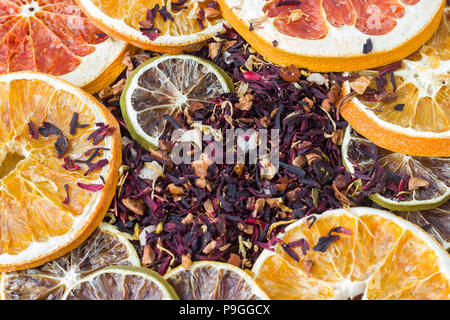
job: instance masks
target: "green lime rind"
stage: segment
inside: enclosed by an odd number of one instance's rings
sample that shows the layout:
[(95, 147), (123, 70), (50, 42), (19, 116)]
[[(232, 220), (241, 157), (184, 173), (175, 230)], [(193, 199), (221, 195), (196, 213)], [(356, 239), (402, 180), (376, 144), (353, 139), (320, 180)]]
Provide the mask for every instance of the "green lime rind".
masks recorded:
[(94, 272), (74, 283), (71, 287), (67, 289), (62, 298), (62, 300), (66, 300), (71, 291), (78, 285), (84, 282), (88, 282), (92, 280), (96, 277), (102, 274), (112, 273), (119, 274), (124, 276), (129, 275), (133, 275), (141, 277), (147, 279), (149, 279), (158, 286), (164, 295), (164, 299), (169, 300), (180, 300), (174, 289), (163, 277), (156, 272), (152, 270), (146, 268), (133, 266), (112, 266), (110, 267), (106, 267)]
[[(447, 192), (439, 197), (433, 199), (425, 200), (417, 201), (419, 200), (403, 201), (399, 202), (399, 201), (392, 200), (378, 193), (373, 194), (369, 196), (369, 199), (381, 206), (388, 209), (398, 211), (415, 211), (435, 209), (450, 200), (450, 188), (447, 188)], [(348, 146), (352, 137), (350, 133), (352, 128), (349, 124), (345, 130), (343, 139), (341, 147), (341, 156), (342, 162), (345, 168), (349, 173), (353, 174), (354, 172), (352, 164), (348, 161), (347, 157), (348, 151)]]
[(152, 148), (158, 150), (157, 139), (152, 139), (147, 135), (139, 133), (135, 128), (135, 124), (128, 113), (128, 108), (131, 108), (130, 102), (127, 100), (128, 92), (133, 84), (136, 77), (138, 77), (148, 69), (152, 67), (158, 63), (158, 61), (173, 58), (194, 60), (200, 64), (207, 66), (217, 77), (220, 81), (225, 92), (230, 92), (234, 90), (234, 86), (232, 78), (222, 69), (208, 60), (194, 56), (185, 54), (179, 55), (166, 55), (153, 57), (142, 64), (132, 72), (129, 75), (125, 84), (120, 100), (120, 104), (123, 117), (128, 130), (134, 140), (135, 140), (145, 148), (147, 149)]
[(446, 203), (450, 198), (450, 192), (448, 192), (441, 197), (440, 197), (435, 200), (413, 201), (409, 201), (399, 202), (391, 200), (385, 197), (378, 193), (370, 195), (369, 199), (381, 206), (388, 209), (398, 211), (414, 211), (427, 210), (434, 209)]

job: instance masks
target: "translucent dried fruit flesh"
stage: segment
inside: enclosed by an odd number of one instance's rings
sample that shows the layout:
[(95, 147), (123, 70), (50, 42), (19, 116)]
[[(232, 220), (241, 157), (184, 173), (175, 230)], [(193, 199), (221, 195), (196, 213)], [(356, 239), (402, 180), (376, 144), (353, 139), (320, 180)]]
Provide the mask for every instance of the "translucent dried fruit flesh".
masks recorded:
[[(55, 147), (58, 136), (54, 134), (45, 137), (40, 134), (36, 137), (30, 134), (30, 124), (36, 128), (42, 126), (45, 121), (54, 126), (68, 141), (67, 155), (76, 160), (84, 159), (84, 153), (93, 148), (92, 142), (86, 139), (96, 128), (96, 123), (103, 122), (116, 127), (117, 125), (103, 108), (84, 93), (54, 77), (36, 73), (20, 74), (0, 76), (0, 89), (3, 93), (0, 103), (0, 141), (4, 142), (0, 147), (0, 267), (4, 270), (12, 270), (18, 268), (24, 263), (32, 263), (37, 259), (42, 259), (51, 253), (56, 254), (71, 244), (70, 234), (81, 234), (101, 209), (99, 203), (104, 191), (96, 193), (81, 189), (76, 184), (80, 182), (91, 184), (102, 183), (101, 174), (105, 180), (105, 191), (116, 183), (115, 171), (118, 164), (113, 161), (116, 151), (117, 137), (101, 140), (97, 147), (105, 148), (99, 155), (110, 163), (101, 170), (96, 170), (84, 177), (84, 168), (74, 171), (66, 170), (63, 166), (65, 162)], [(70, 114), (79, 113), (81, 123), (90, 124), (86, 127), (78, 128), (74, 134), (70, 134)], [(61, 237), (58, 243), (53, 243), (55, 237)], [(68, 191), (70, 195), (70, 201), (65, 201)]]
[(34, 300), (38, 299), (55, 300), (61, 299), (67, 288), (83, 277), (87, 276), (99, 269), (106, 266), (119, 265), (128, 265), (139, 266), (139, 259), (131, 244), (128, 241), (117, 229), (105, 223), (103, 223), (81, 246), (60, 258), (47, 263), (40, 267), (16, 272), (2, 274), (2, 281), (3, 285), (0, 294), (0, 298), (10, 300)]
[(370, 35), (383, 35), (392, 31), (397, 24), (396, 20), (403, 17), (405, 13), (405, 5), (413, 6), (419, 2), (419, 0), (401, 2), (396, 0), (391, 0), (387, 1), (383, 0), (345, 0), (341, 1), (331, 0), (324, 0), (323, 2), (318, 0), (296, 1), (285, 3), (281, 0), (273, 0), (264, 6), (264, 10), (270, 18), (275, 18), (273, 22), (275, 28), (280, 32), (287, 35), (304, 39), (322, 39), (328, 34), (329, 30), (328, 23), (335, 27), (349, 26), (353, 26), (365, 34)]
[(177, 299), (176, 294), (166, 281), (155, 272), (148, 269), (126, 266), (121, 266), (117, 267), (110, 267), (102, 269), (82, 279), (70, 287), (63, 297), (66, 300), (170, 300)]
[(127, 122), (130, 128), (137, 127), (134, 131), (144, 137), (143, 139), (156, 146), (159, 137), (164, 130), (167, 122), (162, 116), (170, 115), (183, 110), (192, 103), (212, 104), (211, 99), (229, 91), (229, 84), (217, 67), (209, 62), (187, 55), (177, 55), (152, 59), (141, 66), (128, 80), (121, 99), (121, 106)]
[[(288, 243), (301, 239), (306, 239), (312, 247), (320, 237), (328, 234), (329, 230), (339, 226), (352, 232), (339, 233), (339, 239), (331, 244), (327, 251), (321, 252), (309, 249), (304, 256), (300, 247), (291, 248), (301, 257), (299, 262), (295, 261), (282, 249), (281, 244), (275, 245), (275, 253), (264, 252), (255, 264), (253, 271), (257, 282), (268, 294), (271, 299), (346, 299), (362, 295), (362, 299), (450, 299), (450, 258), (447, 252), (430, 237), (417, 227), (384, 211), (368, 208), (352, 208), (347, 210), (341, 209), (329, 211), (319, 216), (310, 228), (305, 219), (290, 226), (282, 237), (282, 243)], [(431, 287), (430, 291), (425, 290), (426, 285)]]
[(92, 53), (95, 49), (95, 45), (107, 40), (107, 36), (91, 24), (87, 18), (72, 0), (61, 1), (56, 3), (50, 0), (37, 2), (29, 0), (20, 2), (7, 0), (0, 5), (0, 73), (4, 73), (24, 70), (45, 72), (57, 75), (63, 75), (72, 72), (81, 64), (82, 58)]
[[(372, 199), (382, 206), (389, 208), (389, 204), (393, 205), (392, 209), (405, 211), (412, 210), (421, 210), (421, 206), (426, 206), (429, 208), (437, 207), (448, 200), (450, 197), (450, 158), (426, 157), (419, 157), (409, 156), (393, 152), (383, 148), (374, 146), (378, 154), (378, 164), (382, 166), (387, 174), (392, 173), (401, 178), (407, 176), (411, 179), (422, 179), (427, 185), (417, 188), (406, 186), (401, 194), (401, 200), (398, 193), (394, 193), (390, 191), (378, 194)], [(360, 135), (350, 128), (348, 128), (345, 133), (344, 143), (342, 147), (343, 153), (343, 162), (352, 174), (357, 166), (366, 169), (370, 169), (375, 165), (373, 159), (369, 156), (363, 154), (360, 150), (368, 150), (372, 146), (371, 142)]]
[(243, 270), (229, 264), (214, 262), (205, 262), (195, 262), (187, 269), (179, 267), (168, 273), (165, 277), (172, 287), (174, 288), (180, 299), (185, 300), (255, 300), (268, 299), (265, 294)]

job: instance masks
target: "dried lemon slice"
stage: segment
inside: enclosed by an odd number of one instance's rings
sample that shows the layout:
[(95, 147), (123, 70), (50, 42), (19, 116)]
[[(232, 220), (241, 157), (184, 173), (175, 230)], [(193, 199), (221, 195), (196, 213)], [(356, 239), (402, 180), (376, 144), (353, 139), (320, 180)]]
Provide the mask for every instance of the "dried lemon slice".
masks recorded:
[(46, 299), (50, 300), (61, 299), (67, 289), (82, 278), (91, 274), (101, 268), (114, 265), (123, 265), (140, 266), (140, 260), (132, 244), (127, 240), (127, 236), (108, 223), (102, 223), (92, 236), (79, 247), (60, 258), (49, 262), (40, 267), (16, 272), (2, 274), (0, 284), (0, 298), (10, 300), (29, 300)]
[(207, 261), (194, 262), (187, 270), (182, 266), (177, 267), (165, 275), (165, 279), (170, 283), (182, 300), (267, 300), (268, 298), (266, 294), (253, 280), (245, 271), (230, 264)]
[(71, 286), (63, 296), (63, 300), (179, 300), (173, 288), (157, 273), (149, 269), (129, 266), (115, 266), (101, 269), (80, 280)]
[(167, 121), (162, 117), (166, 114), (171, 115), (181, 111), (192, 102), (198, 102), (210, 105), (211, 99), (230, 91), (233, 85), (232, 81), (226, 73), (214, 64), (204, 59), (189, 55), (165, 55), (150, 59), (134, 71), (128, 78), (120, 100), (122, 113), (128, 128), (134, 139), (147, 148), (151, 146), (157, 147), (159, 138), (165, 128)]

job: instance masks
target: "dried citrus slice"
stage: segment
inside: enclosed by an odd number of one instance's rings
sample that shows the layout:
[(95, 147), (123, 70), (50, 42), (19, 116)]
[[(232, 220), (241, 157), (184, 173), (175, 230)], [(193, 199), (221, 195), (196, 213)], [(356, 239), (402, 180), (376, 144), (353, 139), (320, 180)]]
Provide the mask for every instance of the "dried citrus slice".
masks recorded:
[(243, 270), (230, 264), (217, 262), (205, 261), (194, 262), (187, 270), (182, 266), (175, 268), (164, 276), (182, 300), (268, 300), (267, 296), (248, 274)]
[(358, 70), (386, 65), (404, 58), (416, 50), (429, 39), (438, 27), (445, 1), (441, 0), (419, 0), (415, 1), (385, 0), (344, 0), (340, 1), (330, 0), (306, 0), (302, 1), (266, 0), (218, 0), (223, 16), (262, 56), (275, 63), (283, 65), (294, 65), (321, 72)]
[(450, 201), (437, 208), (433, 209), (419, 211), (403, 212), (394, 212), (398, 215), (414, 223), (424, 229), (440, 242), (445, 249), (448, 250), (450, 249)]
[(314, 216), (315, 220), (311, 226), (312, 219), (302, 219), (288, 226), (281, 237), (283, 241), (275, 246), (273, 251), (265, 249), (255, 263), (252, 270), (256, 281), (268, 294), (271, 299), (345, 299), (359, 297), (370, 300), (381, 299), (450, 299), (450, 257), (437, 241), (417, 226), (388, 212), (371, 208), (358, 207), (356, 208), (331, 210), (319, 215)]
[[(432, 209), (437, 207), (446, 202), (450, 199), (450, 158), (443, 158), (417, 157), (404, 155), (399, 153), (395, 153), (374, 145), (369, 141), (357, 133), (348, 125), (344, 135), (341, 148), (342, 152), (342, 160), (345, 167), (351, 174), (355, 174), (355, 169), (359, 168), (370, 169), (374, 167), (374, 156), (372, 153), (373, 149), (376, 150), (377, 163), (383, 167), (387, 174), (386, 179), (393, 179), (400, 189), (395, 190), (387, 189), (380, 193), (376, 193), (369, 196), (369, 198), (381, 206), (393, 210), (406, 211)], [(404, 181), (404, 186), (400, 186), (402, 178)]]
[(128, 128), (134, 139), (147, 148), (151, 146), (157, 147), (159, 138), (165, 128), (167, 121), (162, 117), (166, 114), (171, 115), (182, 110), (193, 102), (209, 104), (211, 99), (231, 90), (232, 86), (232, 81), (223, 70), (206, 60), (188, 55), (165, 55), (150, 59), (134, 71), (128, 78), (121, 96), (120, 102), (123, 116)]
[(106, 85), (112, 82), (124, 68), (122, 61), (124, 55), (130, 48), (126, 43), (109, 37), (90, 23), (79, 7), (71, 0), (62, 0), (58, 1), (50, 0), (2, 0), (0, 7), (0, 73), (20, 71), (38, 71), (60, 76), (64, 79), (93, 93), (97, 92)]
[(107, 223), (102, 223), (86, 241), (80, 246), (62, 257), (52, 261), (48, 262), (42, 266), (36, 268), (2, 274), (0, 285), (0, 299), (15, 300), (40, 300), (42, 299), (53, 300), (61, 299), (65, 291), (77, 281), (101, 268), (114, 265), (125, 265), (140, 266), (140, 260), (134, 248), (127, 239), (127, 236), (120, 232), (114, 227)]
[(87, 276), (70, 287), (62, 298), (66, 300), (179, 300), (173, 288), (157, 273), (149, 269), (130, 266), (115, 266), (101, 269)]
[[(371, 71), (362, 72), (359, 74), (371, 81), (369, 88), (363, 94), (352, 98), (341, 108), (341, 113), (355, 130), (376, 144), (391, 151), (418, 156), (439, 156), (446, 157), (450, 156), (450, 56), (449, 52), (450, 42), (450, 8), (446, 8), (443, 20), (437, 32), (429, 42), (417, 53), (403, 61), (401, 68), (393, 72), (384, 72), (380, 73)], [(343, 87), (344, 94), (350, 93), (352, 85), (356, 88), (351, 81), (345, 83)], [(377, 88), (377, 83), (387, 83), (382, 89)], [(389, 99), (376, 99), (377, 95), (387, 97)]]
[(165, 0), (119, 0), (111, 2), (110, 0), (75, 0), (95, 25), (102, 30), (122, 40), (144, 49), (167, 53), (181, 53), (193, 45), (210, 38), (224, 30), (224, 23), (219, 10), (215, 6), (215, 1), (209, 0), (190, 0), (178, 2)]
[(114, 194), (118, 179), (118, 173), (121, 160), (120, 135), (117, 121), (107, 109), (91, 96), (80, 89), (54, 76), (31, 72), (18, 72), (0, 76), (0, 174), (0, 271), (11, 271), (33, 267), (61, 256), (80, 244), (91, 234), (102, 219)]

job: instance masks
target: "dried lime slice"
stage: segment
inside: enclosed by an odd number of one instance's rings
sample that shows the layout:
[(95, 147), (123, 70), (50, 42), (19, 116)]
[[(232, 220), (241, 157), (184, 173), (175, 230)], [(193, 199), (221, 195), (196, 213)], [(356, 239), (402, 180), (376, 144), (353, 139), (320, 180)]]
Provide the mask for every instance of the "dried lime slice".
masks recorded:
[(207, 104), (211, 104), (211, 99), (225, 93), (230, 92), (233, 85), (232, 81), (224, 71), (209, 61), (190, 55), (165, 55), (150, 59), (139, 67), (128, 77), (120, 102), (123, 116), (127, 126), (134, 139), (146, 148), (158, 146), (158, 139), (163, 132), (167, 122), (162, 116), (171, 115), (182, 110), (191, 103), (195, 101)]
[(71, 286), (66, 292), (63, 297), (64, 300), (179, 300), (173, 288), (157, 273), (149, 269), (130, 266), (114, 266), (101, 269), (80, 280)]
[(251, 276), (241, 269), (230, 264), (210, 261), (199, 261), (192, 264), (188, 270), (181, 266), (174, 269), (165, 275), (165, 279), (172, 285), (181, 300), (267, 300), (269, 299), (265, 292), (258, 286)]
[(1, 276), (0, 287), (0, 298), (10, 300), (32, 300), (43, 299), (54, 300), (61, 299), (66, 289), (81, 278), (90, 274), (103, 267), (114, 265), (125, 265), (140, 266), (140, 260), (132, 244), (127, 240), (127, 236), (108, 223), (102, 223), (91, 236), (82, 245), (60, 258), (49, 262), (39, 267), (16, 272), (4, 273)]
[(374, 165), (374, 161), (372, 157), (368, 155), (371, 148), (376, 148), (378, 159), (378, 164), (384, 167), (391, 177), (398, 178), (406, 176), (410, 177), (409, 182), (414, 178), (418, 185), (409, 187), (407, 185), (400, 193), (387, 190), (382, 194), (376, 193), (369, 196), (370, 199), (381, 206), (392, 210), (403, 211), (411, 211), (433, 209), (438, 207), (450, 199), (450, 158), (436, 158), (409, 156), (392, 152), (376, 146), (348, 126), (345, 132), (341, 148), (342, 152), (342, 161), (347, 170), (353, 175), (357, 167), (369, 168)]

